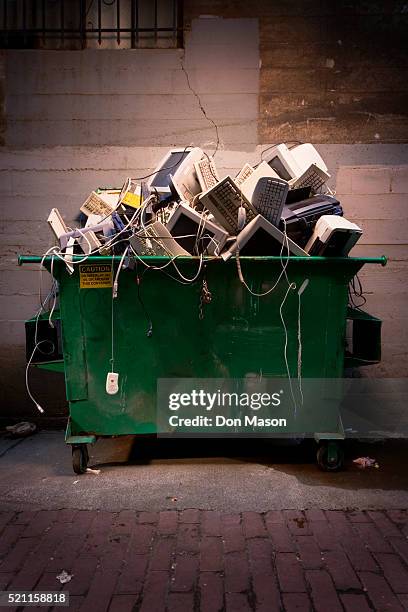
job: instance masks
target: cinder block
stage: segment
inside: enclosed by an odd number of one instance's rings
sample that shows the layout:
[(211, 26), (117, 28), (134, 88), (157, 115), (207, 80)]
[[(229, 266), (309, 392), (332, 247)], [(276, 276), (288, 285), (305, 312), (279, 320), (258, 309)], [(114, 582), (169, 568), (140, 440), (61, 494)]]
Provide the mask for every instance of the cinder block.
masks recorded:
[[(242, 68), (225, 70), (217, 67), (210, 71), (201, 66), (188, 71), (188, 76), (191, 88), (199, 94), (213, 94), (215, 91), (218, 94), (254, 94), (258, 95), (259, 89), (259, 68)], [(186, 93), (191, 93), (187, 83), (187, 78), (185, 72), (180, 69), (172, 71), (171, 76), (170, 91), (175, 94)]]
[(386, 194), (391, 192), (391, 186), (392, 166), (361, 166), (352, 168), (352, 175), (351, 179), (352, 183), (352, 193), (365, 195), (370, 194)]
[[(38, 267), (36, 271), (28, 269), (25, 266), (12, 269), (0, 271), (0, 296), (4, 297), (11, 296), (15, 298), (19, 297), (23, 301), (27, 297), (31, 300), (33, 296), (38, 295), (39, 289), (39, 274)], [(51, 286), (51, 277), (45, 270), (42, 275), (42, 283), (43, 299), (46, 296)]]
[[(187, 94), (173, 95), (124, 95), (120, 96), (106, 95), (98, 96), (97, 104), (94, 96), (10, 96), (8, 100), (10, 107), (9, 115), (11, 121), (21, 120), (43, 122), (45, 117), (50, 121), (72, 121), (74, 127), (76, 121), (101, 120), (115, 122), (122, 120), (130, 121), (141, 120), (154, 122), (158, 120), (199, 120), (203, 115), (194, 95), (191, 92)], [(256, 94), (206, 94), (201, 97), (202, 103), (208, 115), (215, 120), (257, 118), (258, 110), (258, 98)]]
[[(89, 194), (91, 190), (98, 186), (122, 186), (126, 173), (115, 171), (96, 171), (83, 169), (83, 170), (59, 172), (58, 174), (52, 171), (37, 172), (33, 171), (22, 172), (10, 171), (9, 174), (12, 184), (12, 193), (15, 197), (22, 196), (26, 196), (26, 206), (29, 206), (29, 197), (34, 194), (38, 196), (54, 196), (54, 206), (60, 207), (64, 213), (64, 205), (61, 196), (77, 197), (78, 208), (82, 204), (81, 199)], [(24, 228), (24, 224), (19, 227)], [(8, 232), (12, 228), (7, 228)]]
[[(9, 144), (16, 146), (55, 146), (63, 144), (67, 146), (90, 145), (98, 146), (101, 141), (110, 146), (121, 145), (126, 142), (134, 146), (156, 146), (177, 147), (190, 145), (212, 147), (215, 142), (215, 130), (211, 123), (204, 118), (196, 120), (168, 120), (158, 119), (153, 122), (120, 120), (116, 121), (109, 120), (65, 121), (30, 122), (10, 121), (8, 125), (7, 139)], [(257, 142), (257, 120), (244, 119), (246, 120), (227, 120), (217, 122), (222, 147), (246, 148), (255, 146)], [(110, 179), (104, 184), (112, 184)]]
[(350, 167), (344, 166), (340, 166), (337, 173), (336, 182), (336, 193), (339, 195), (347, 194), (351, 194), (352, 190), (352, 172)]
[(2, 321), (15, 322), (21, 323), (24, 329), (24, 321), (34, 315), (38, 310), (39, 305), (38, 302), (38, 292), (37, 294), (21, 296), (17, 295), (0, 295), (0, 301)]
[(406, 166), (395, 167), (392, 169), (391, 176), (391, 192), (399, 194), (404, 194), (404, 195), (408, 194), (408, 165), (404, 165)]
[[(148, 79), (150, 74), (150, 83), (154, 86), (160, 85), (171, 71), (180, 67), (180, 58), (183, 52), (179, 49), (150, 49), (126, 50), (97, 50), (81, 51), (56, 51), (14, 50), (7, 51), (7, 78), (10, 94), (26, 93), (30, 94), (79, 93), (102, 93), (111, 90), (117, 94), (119, 84), (136, 92)], [(132, 83), (132, 74), (135, 78)]]
[(243, 44), (234, 46), (222, 44), (216, 45), (210, 45), (208, 43), (191, 45), (186, 55), (184, 64), (187, 70), (194, 69), (198, 69), (205, 70), (211, 73), (213, 69), (219, 70), (242, 69), (259, 69), (259, 53), (257, 44), (250, 46)]
[[(337, 187), (336, 192), (336, 196), (340, 199), (344, 212), (344, 216), (351, 220), (357, 219), (372, 220), (393, 220), (398, 219), (398, 223), (405, 224), (408, 230), (408, 207), (405, 195), (391, 193), (383, 195), (344, 195)], [(408, 239), (408, 231), (407, 233), (407, 241)]]
[[(21, 320), (13, 320), (2, 318), (0, 321), (0, 330), (2, 341), (0, 351), (0, 362), (2, 368), (7, 362), (12, 369), (17, 361), (21, 368), (21, 365), (25, 360), (25, 329)], [(8, 380), (3, 369), (4, 380)], [(10, 353), (10, 347), (14, 350)]]
[(394, 244), (407, 245), (407, 237), (406, 224), (396, 224), (394, 220), (378, 220), (354, 219), (354, 222), (358, 224), (363, 230), (363, 234), (359, 242), (363, 244), (379, 245), (379, 251), (384, 250), (385, 245)]
[(404, 261), (404, 262), (408, 261), (408, 250), (404, 244), (373, 245), (357, 243), (353, 249), (353, 254), (358, 257), (374, 257), (385, 254), (390, 260), (397, 262)]

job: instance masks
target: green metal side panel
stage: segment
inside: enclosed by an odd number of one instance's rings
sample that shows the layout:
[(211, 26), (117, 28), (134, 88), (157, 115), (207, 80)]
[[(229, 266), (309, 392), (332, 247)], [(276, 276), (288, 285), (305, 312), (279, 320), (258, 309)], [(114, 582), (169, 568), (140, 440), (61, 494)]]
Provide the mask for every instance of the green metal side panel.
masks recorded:
[(39, 369), (60, 373), (64, 373), (64, 361), (54, 361), (52, 362), (47, 362), (40, 364), (35, 364), (35, 366)]

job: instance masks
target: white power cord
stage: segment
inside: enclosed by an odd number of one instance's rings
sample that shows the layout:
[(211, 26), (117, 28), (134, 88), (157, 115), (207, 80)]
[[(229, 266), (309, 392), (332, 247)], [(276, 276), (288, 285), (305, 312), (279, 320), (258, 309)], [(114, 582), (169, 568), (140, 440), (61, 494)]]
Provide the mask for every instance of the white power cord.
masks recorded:
[(301, 297), (303, 293), (307, 287), (309, 283), (309, 279), (305, 279), (298, 291), (298, 331), (297, 335), (298, 341), (298, 350), (297, 367), (297, 371), (299, 390), (300, 395), (301, 399), (301, 405), (303, 408), (304, 400), (302, 385), (302, 347), (301, 324)]
[(288, 334), (286, 324), (283, 315), (283, 308), (286, 301), (288, 295), (290, 291), (296, 289), (296, 283), (290, 283), (288, 287), (285, 295), (281, 303), (279, 310), (280, 316), (284, 330), (285, 335), (284, 352), (284, 357), (291, 395), (293, 402), (295, 414), (297, 409), (296, 404), (296, 400), (294, 395), (292, 383), (289, 366), (287, 354), (288, 340)]
[(25, 379), (26, 389), (29, 396), (32, 401), (40, 413), (44, 413), (44, 409), (41, 406), (36, 400), (33, 396), (30, 390), (28, 376), (29, 368), (30, 366), (35, 353), (40, 345), (44, 342), (47, 342), (44, 340), (35, 344), (35, 345), (29, 360), (27, 363), (25, 371)]
[(34, 337), (34, 348), (28, 361), (26, 365), (25, 372), (25, 382), (27, 393), (30, 398), (40, 413), (44, 413), (44, 410), (34, 397), (30, 390), (29, 381), (29, 369), (36, 351), (40, 345), (47, 342), (46, 340), (38, 341), (38, 329), (39, 319), (47, 303), (52, 295), (54, 295), (54, 303), (50, 314), (49, 321), (55, 307), (56, 295), (55, 296), (54, 282), (52, 288), (43, 303), (41, 298), (40, 300), (41, 304), (36, 316), (35, 328)]

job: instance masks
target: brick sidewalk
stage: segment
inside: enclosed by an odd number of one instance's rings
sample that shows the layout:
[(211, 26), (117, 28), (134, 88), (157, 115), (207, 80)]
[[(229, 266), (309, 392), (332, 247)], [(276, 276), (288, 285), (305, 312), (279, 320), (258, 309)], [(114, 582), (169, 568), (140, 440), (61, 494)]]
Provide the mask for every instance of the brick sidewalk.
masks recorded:
[(364, 512), (323, 511), (319, 510), (229, 514), (191, 509), (156, 513), (127, 511), (116, 513), (68, 510), (12, 513), (0, 513), (0, 590), (52, 590), (62, 588), (55, 577), (63, 568), (74, 576), (63, 588), (70, 591), (70, 610), (125, 612), (131, 611), (154, 612), (225, 611), (230, 612), (287, 610), (330, 612), (394, 611), (408, 609), (408, 511)]

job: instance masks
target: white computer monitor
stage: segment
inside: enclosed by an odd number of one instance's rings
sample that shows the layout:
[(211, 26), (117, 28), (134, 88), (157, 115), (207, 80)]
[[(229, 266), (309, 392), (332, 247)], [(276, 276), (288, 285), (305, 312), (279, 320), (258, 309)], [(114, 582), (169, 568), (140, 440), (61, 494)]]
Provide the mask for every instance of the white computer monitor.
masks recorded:
[(314, 146), (310, 143), (304, 143), (295, 146), (289, 150), (297, 165), (299, 166), (301, 173), (305, 172), (310, 166), (310, 165), (315, 164), (319, 168), (325, 172), (328, 173), (328, 168), (323, 159), (318, 152)]
[(228, 234), (225, 230), (206, 218), (203, 214), (196, 211), (189, 206), (182, 203), (175, 209), (166, 226), (170, 233), (185, 250), (194, 255), (203, 253), (207, 253), (211, 255), (219, 254), (228, 238)]
[(330, 178), (330, 176), (327, 171), (327, 166), (320, 155), (312, 144), (308, 143), (300, 144), (290, 149), (283, 143), (272, 148), (268, 153), (265, 160), (274, 171), (283, 179), (287, 181), (291, 184), (295, 182), (313, 165), (315, 166)]
[(287, 256), (287, 246), (291, 255), (308, 257), (308, 255), (303, 249), (287, 237), (287, 244), (284, 234), (261, 215), (258, 215), (240, 232), (235, 242), (221, 255), (224, 260), (228, 260), (231, 256), (237, 253), (244, 256), (278, 256), (282, 253), (284, 257)]
[(203, 156), (203, 151), (197, 147), (188, 147), (171, 149), (160, 161), (156, 167), (154, 173), (147, 182), (150, 191), (155, 191), (161, 194), (170, 195), (173, 187), (182, 200), (189, 199), (183, 196), (184, 192), (194, 192), (194, 195), (201, 191), (195, 172), (194, 163), (200, 160)]
[(272, 148), (265, 157), (265, 160), (268, 164), (279, 176), (281, 178), (289, 182), (302, 174), (298, 165), (291, 152), (285, 144), (279, 144)]

